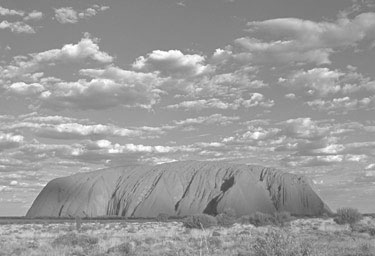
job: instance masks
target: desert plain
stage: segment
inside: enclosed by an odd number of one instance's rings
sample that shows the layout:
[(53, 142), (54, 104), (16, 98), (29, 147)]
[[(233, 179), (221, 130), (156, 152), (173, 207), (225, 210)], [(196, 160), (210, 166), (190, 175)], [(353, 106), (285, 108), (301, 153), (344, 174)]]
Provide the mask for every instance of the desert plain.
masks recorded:
[(150, 220), (128, 220), (124, 219), (110, 220), (81, 220), (83, 223), (78, 223), (74, 220), (66, 220), (52, 221), (47, 219), (33, 220), (10, 220), (2, 219), (0, 227), (0, 255), (29, 256), (69, 256), (140, 255), (200, 255), (225, 256), (229, 255), (248, 256), (300, 256), (370, 256), (375, 255), (375, 220), (374, 216), (367, 215), (355, 225), (344, 224), (339, 226), (331, 217), (319, 218), (295, 218), (282, 226), (268, 225), (256, 227), (240, 219), (232, 225), (226, 227), (216, 226), (200, 229), (186, 228), (181, 220), (168, 220), (164, 221)]

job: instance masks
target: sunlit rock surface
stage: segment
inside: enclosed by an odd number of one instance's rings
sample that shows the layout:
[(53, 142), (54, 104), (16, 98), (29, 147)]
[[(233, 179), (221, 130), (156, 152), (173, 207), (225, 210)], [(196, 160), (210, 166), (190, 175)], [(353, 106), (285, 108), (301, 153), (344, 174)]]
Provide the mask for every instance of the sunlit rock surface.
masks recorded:
[(313, 190), (308, 179), (303, 176), (285, 173), (272, 168), (217, 162), (207, 162), (185, 161), (152, 166), (141, 166), (119, 167), (78, 174), (67, 177), (55, 179), (48, 183), (38, 196), (27, 213), (27, 217), (40, 217), (49, 216), (53, 217), (86, 216), (90, 217), (110, 215), (133, 217), (155, 217), (160, 213), (164, 213), (174, 216), (183, 216), (198, 213), (218, 214), (226, 208), (232, 208), (239, 215), (246, 215), (258, 211), (269, 213), (277, 211), (288, 211), (294, 214), (313, 215), (319, 215), (330, 210)]

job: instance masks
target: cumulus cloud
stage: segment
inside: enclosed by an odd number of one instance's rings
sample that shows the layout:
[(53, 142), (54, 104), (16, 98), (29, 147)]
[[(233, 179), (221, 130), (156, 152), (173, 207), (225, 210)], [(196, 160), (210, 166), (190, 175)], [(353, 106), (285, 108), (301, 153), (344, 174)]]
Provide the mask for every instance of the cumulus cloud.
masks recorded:
[(178, 126), (189, 126), (194, 125), (209, 124), (213, 124), (226, 125), (230, 124), (234, 121), (241, 119), (237, 116), (225, 116), (221, 114), (212, 114), (214, 115), (206, 116), (201, 116), (194, 118), (190, 118), (183, 120), (178, 121), (174, 121), (174, 124)]
[(128, 144), (122, 145), (115, 143), (117, 144), (112, 144), (111, 142), (105, 141), (103, 141), (98, 143), (104, 144), (101, 146), (106, 149), (109, 154), (113, 154), (132, 153), (169, 153), (174, 152), (181, 149), (177, 147), (163, 146), (151, 146), (139, 144), (138, 145), (132, 144)]
[(375, 163), (374, 163), (367, 165), (365, 168), (365, 176), (368, 177), (375, 177)]
[(339, 98), (335, 98), (331, 100), (324, 100), (318, 99), (311, 101), (307, 102), (307, 105), (319, 111), (325, 111), (329, 114), (345, 114), (351, 111), (363, 109), (367, 109), (369, 110), (375, 107), (374, 100), (373, 96), (370, 98), (366, 97), (361, 99), (351, 99), (350, 97), (346, 96), (347, 97)]
[(188, 92), (191, 96), (200, 97), (224, 97), (239, 98), (246, 94), (255, 90), (268, 87), (269, 85), (263, 81), (258, 79), (256, 74), (257, 70), (256, 68), (249, 66), (241, 67), (232, 71), (228, 70), (221, 71), (218, 67), (214, 73), (201, 77), (195, 81), (192, 81), (187, 87)]
[(0, 15), (5, 16), (24, 16), (26, 12), (18, 10), (14, 10), (6, 8), (0, 6)]
[[(150, 108), (159, 102), (163, 95), (184, 95), (189, 97), (193, 100), (178, 103), (183, 108), (188, 105), (196, 109), (207, 108), (203, 105), (206, 97), (215, 97), (209, 100), (208, 108), (227, 109), (249, 108), (258, 106), (266, 108), (270, 108), (275, 104), (273, 100), (267, 99), (263, 94), (252, 91), (269, 86), (264, 82), (256, 78), (257, 69), (251, 66), (241, 67), (232, 71), (217, 65), (198, 54), (185, 54), (177, 50), (163, 51), (157, 50), (152, 52), (145, 57), (141, 56), (132, 64), (132, 70), (126, 70), (110, 65), (103, 69), (81, 69), (78, 74), (87, 78), (74, 81), (64, 81), (57, 78), (44, 76), (45, 69), (61, 63), (80, 62), (91, 60), (104, 64), (113, 62), (113, 58), (105, 52), (99, 50), (98, 40), (86, 36), (76, 44), (68, 44), (59, 49), (54, 49), (25, 56), (16, 56), (11, 63), (0, 71), (0, 76), (8, 93), (15, 95), (34, 97), (35, 101), (30, 107), (36, 108), (43, 107), (58, 110), (71, 108), (76, 109), (103, 109), (117, 106)], [(177, 105), (168, 108), (180, 108)]]
[(35, 95), (41, 93), (45, 89), (43, 85), (36, 83), (27, 84), (23, 82), (17, 82), (19, 83), (14, 83), (9, 86), (8, 89), (10, 91), (16, 94), (23, 95)]
[(76, 10), (71, 7), (64, 7), (55, 9), (55, 17), (58, 22), (62, 24), (71, 24), (76, 23), (81, 19), (87, 19), (96, 15), (97, 15), (98, 12), (103, 11), (109, 9), (109, 7), (107, 6), (100, 6), (95, 4), (95, 5), (86, 9), (82, 11), (78, 11)]
[(68, 145), (64, 144), (45, 144), (38, 142), (34, 142), (26, 144), (20, 147), (17, 152), (12, 155), (23, 162), (29, 162), (34, 164), (36, 162), (45, 162), (51, 159), (55, 159), (59, 161), (76, 161), (87, 164), (99, 164), (107, 166), (113, 164), (127, 164), (144, 162), (149, 157), (156, 157), (164, 155), (186, 153), (198, 150), (192, 146), (186, 145), (177, 146), (157, 145), (149, 145), (128, 143), (126, 144), (114, 143), (105, 139), (100, 140), (86, 140), (81, 142)]
[(166, 106), (167, 109), (190, 109), (199, 110), (207, 108), (225, 109), (232, 108), (234, 107), (231, 104), (225, 103), (218, 99), (213, 98), (215, 99), (207, 99), (209, 100), (203, 99), (199, 100), (185, 101), (175, 104)]
[(25, 21), (37, 21), (42, 19), (43, 17), (43, 13), (39, 11), (35, 10), (34, 10), (26, 15), (24, 18)]
[(20, 33), (24, 33), (31, 34), (35, 33), (35, 30), (29, 25), (21, 21), (11, 22), (5, 20), (0, 23), (0, 29), (8, 29), (12, 32), (20, 34)]
[(70, 23), (74, 23), (78, 22), (78, 16), (77, 11), (76, 11), (71, 7), (65, 7), (61, 8), (55, 9), (55, 17), (58, 22), (63, 24)]
[(294, 167), (302, 167), (300, 166), (307, 167), (314, 167), (331, 165), (336, 164), (343, 162), (344, 158), (342, 155), (336, 155), (334, 156), (290, 156), (283, 159), (283, 160), (287, 166)]
[(330, 131), (330, 126), (328, 125), (323, 125), (318, 123), (320, 122), (315, 121), (308, 117), (306, 118), (301, 118), (291, 119), (284, 121), (280, 123), (283, 127), (284, 125), (283, 134), (284, 134), (290, 137), (302, 139), (306, 139), (315, 140), (322, 138), (328, 135)]
[[(332, 22), (318, 22), (293, 18), (283, 18), (260, 21), (254, 21), (247, 23), (250, 36), (236, 39), (233, 44), (215, 53), (214, 58), (222, 62), (249, 63), (255, 64), (270, 63), (314, 63), (319, 65), (331, 63), (330, 57), (333, 52), (348, 47), (352, 47), (365, 40), (373, 40), (375, 28), (375, 13), (370, 12), (368, 13), (362, 13), (351, 19), (346, 16), (343, 16)], [(260, 38), (267, 38), (267, 40)]]
[(215, 125), (224, 126), (230, 125), (232, 124), (240, 119), (240, 117), (236, 116), (227, 116), (220, 114), (211, 114), (213, 115), (205, 116), (200, 116), (193, 118), (189, 118), (182, 120), (177, 120), (173, 121), (173, 124), (163, 126), (162, 128), (165, 130), (170, 130), (174, 129), (180, 131), (192, 131), (200, 129), (203, 126)]
[(33, 61), (40, 63), (44, 62), (63, 61), (77, 61), (89, 58), (96, 61), (104, 63), (108, 63), (113, 61), (113, 57), (109, 56), (107, 53), (100, 51), (96, 39), (92, 39), (88, 37), (86, 37), (76, 44), (69, 44), (65, 45), (60, 49), (55, 49), (42, 52), (35, 54), (31, 54)]
[(274, 149), (277, 151), (289, 151), (294, 153), (284, 158), (283, 161), (289, 165), (294, 166), (303, 166), (326, 165), (342, 162), (363, 162), (370, 156), (374, 146), (374, 142), (356, 143), (347, 143), (341, 135), (345, 135), (351, 133), (358, 133), (358, 129), (346, 129), (346, 125), (334, 124), (332, 120), (328, 121), (329, 120), (318, 122), (308, 118), (300, 118), (298, 119), (293, 119), (283, 122), (284, 128), (280, 134), (286, 136), (285, 141), (278, 147)]
[(293, 93), (289, 93), (285, 95), (285, 98), (290, 99), (291, 99), (291, 100), (296, 98), (296, 95)]
[(100, 124), (88, 125), (77, 123), (62, 123), (64, 124), (50, 125), (39, 125), (39, 127), (33, 129), (36, 131), (36, 135), (42, 137), (61, 139), (77, 139), (87, 137), (94, 137), (117, 136), (122, 136), (127, 137), (138, 136), (142, 135), (142, 131), (132, 130), (124, 128), (117, 127), (112, 125), (106, 125)]
[(160, 72), (161, 76), (183, 77), (187, 77), (200, 75), (205, 73), (210, 70), (209, 66), (204, 65), (205, 57), (197, 54), (190, 55), (188, 54), (184, 54), (178, 50), (172, 50), (166, 51), (156, 50), (145, 56), (147, 57), (142, 56), (137, 59), (132, 65), (134, 69), (147, 72), (154, 71)]
[(285, 86), (297, 90), (303, 91), (309, 95), (316, 95), (324, 97), (339, 92), (341, 88), (338, 82), (341, 76), (345, 75), (338, 71), (333, 71), (326, 68), (315, 68), (310, 70), (306, 71), (301, 70), (296, 72), (290, 76), (286, 79), (280, 78), (279, 82)]
[(229, 109), (236, 110), (241, 107), (248, 108), (257, 107), (270, 108), (274, 106), (274, 100), (266, 99), (263, 94), (257, 93), (251, 93), (248, 99), (239, 98), (228, 101), (222, 100), (217, 98), (205, 99), (192, 100), (188, 101), (183, 101), (179, 103), (166, 106), (167, 109), (180, 109), (190, 110), (213, 109)]
[(82, 70), (80, 74), (88, 76), (97, 77), (90, 80), (82, 79), (76, 82), (59, 82), (50, 87), (40, 95), (40, 99), (44, 107), (60, 109), (67, 108), (90, 109), (102, 109), (121, 105), (130, 107), (135, 106), (149, 108), (158, 102), (161, 91), (158, 87), (164, 81), (153, 73), (144, 73), (125, 70), (115, 67), (110, 66), (103, 70)]
[(12, 131), (32, 133), (36, 137), (48, 138), (65, 140), (76, 139), (98, 139), (108, 137), (151, 138), (155, 138), (164, 133), (163, 127), (121, 127), (111, 124), (101, 124), (91, 122), (88, 120), (84, 120), (60, 116), (41, 116), (36, 113), (32, 113), (24, 117), (15, 117), (11, 119), (0, 122), (0, 129), (6, 131)]
[(253, 122), (245, 122), (246, 127), (236, 130), (232, 136), (223, 138), (221, 142), (225, 145), (222, 147), (231, 150), (243, 150), (243, 152), (250, 149), (268, 152), (268, 156), (264, 156), (270, 161), (274, 160), (276, 165), (281, 164), (292, 167), (303, 166), (318, 166), (329, 165), (347, 162), (352, 162), (363, 163), (373, 155), (373, 142), (363, 143), (348, 143), (345, 139), (349, 134), (358, 133), (367, 130), (372, 133), (371, 129), (358, 123), (349, 124), (335, 124), (333, 120), (314, 120), (310, 118), (297, 118), (295, 119), (290, 119), (277, 123), (270, 122), (266, 120), (256, 120)]
[(264, 96), (265, 95), (263, 95), (259, 93), (252, 93), (249, 99), (245, 100), (242, 101), (242, 105), (246, 108), (256, 107), (259, 106), (267, 108), (273, 107), (275, 103), (274, 102), (273, 100), (266, 100)]
[[(29, 54), (29, 56), (20, 56), (14, 57), (13, 61), (11, 64), (0, 71), (0, 79), (6, 80), (17, 79), (18, 81), (23, 78), (28, 81), (31, 80), (36, 80), (44, 73), (34, 73), (46, 67), (55, 65), (59, 63), (79, 62), (89, 59), (102, 63), (109, 63), (113, 61), (113, 57), (105, 52), (100, 51), (98, 44), (96, 39), (92, 39), (87, 36), (80, 40), (77, 44), (66, 44), (60, 49), (54, 49), (42, 52)], [(38, 75), (33, 79), (32, 79), (32, 75)]]
[(21, 145), (24, 141), (24, 137), (20, 135), (15, 135), (11, 133), (4, 133), (0, 131), (0, 152), (6, 149), (15, 148)]
[(266, 140), (275, 137), (281, 130), (277, 128), (267, 128), (256, 126), (251, 125), (246, 128), (247, 131), (240, 136), (240, 140), (247, 141), (255, 141)]
[(293, 72), (285, 78), (281, 77), (279, 79), (280, 84), (293, 91), (302, 93), (306, 96), (315, 97), (327, 97), (338, 94), (345, 95), (353, 94), (354, 93), (367, 91), (373, 94), (375, 82), (370, 78), (362, 75), (349, 67), (349, 71), (345, 72), (338, 70), (333, 70), (326, 68), (314, 68), (306, 71), (302, 70), (295, 71)]

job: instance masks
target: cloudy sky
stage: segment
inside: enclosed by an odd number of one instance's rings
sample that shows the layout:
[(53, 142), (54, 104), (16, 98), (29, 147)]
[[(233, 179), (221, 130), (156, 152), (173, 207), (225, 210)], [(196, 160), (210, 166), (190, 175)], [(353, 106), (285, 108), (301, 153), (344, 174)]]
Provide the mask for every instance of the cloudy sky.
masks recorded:
[(180, 160), (221, 160), (274, 167), (310, 177), (317, 191), (332, 209), (345, 206), (355, 207), (364, 212), (375, 212), (375, 0), (367, 0), (106, 0), (0, 0), (0, 215), (24, 215), (37, 195), (48, 181), (54, 178), (111, 166), (135, 164), (155, 164)]

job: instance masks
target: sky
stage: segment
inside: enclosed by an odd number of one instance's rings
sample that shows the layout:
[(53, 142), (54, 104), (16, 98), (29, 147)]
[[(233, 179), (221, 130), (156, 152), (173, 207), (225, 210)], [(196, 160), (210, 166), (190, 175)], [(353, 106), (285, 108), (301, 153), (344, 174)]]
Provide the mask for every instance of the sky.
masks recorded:
[(375, 0), (107, 0), (0, 0), (0, 216), (23, 216), (47, 182), (58, 177), (114, 166), (141, 164), (149, 165), (184, 160), (208, 160), (267, 166), (309, 177), (312, 185), (325, 202), (334, 210), (340, 207), (354, 207), (363, 212), (375, 212)]

